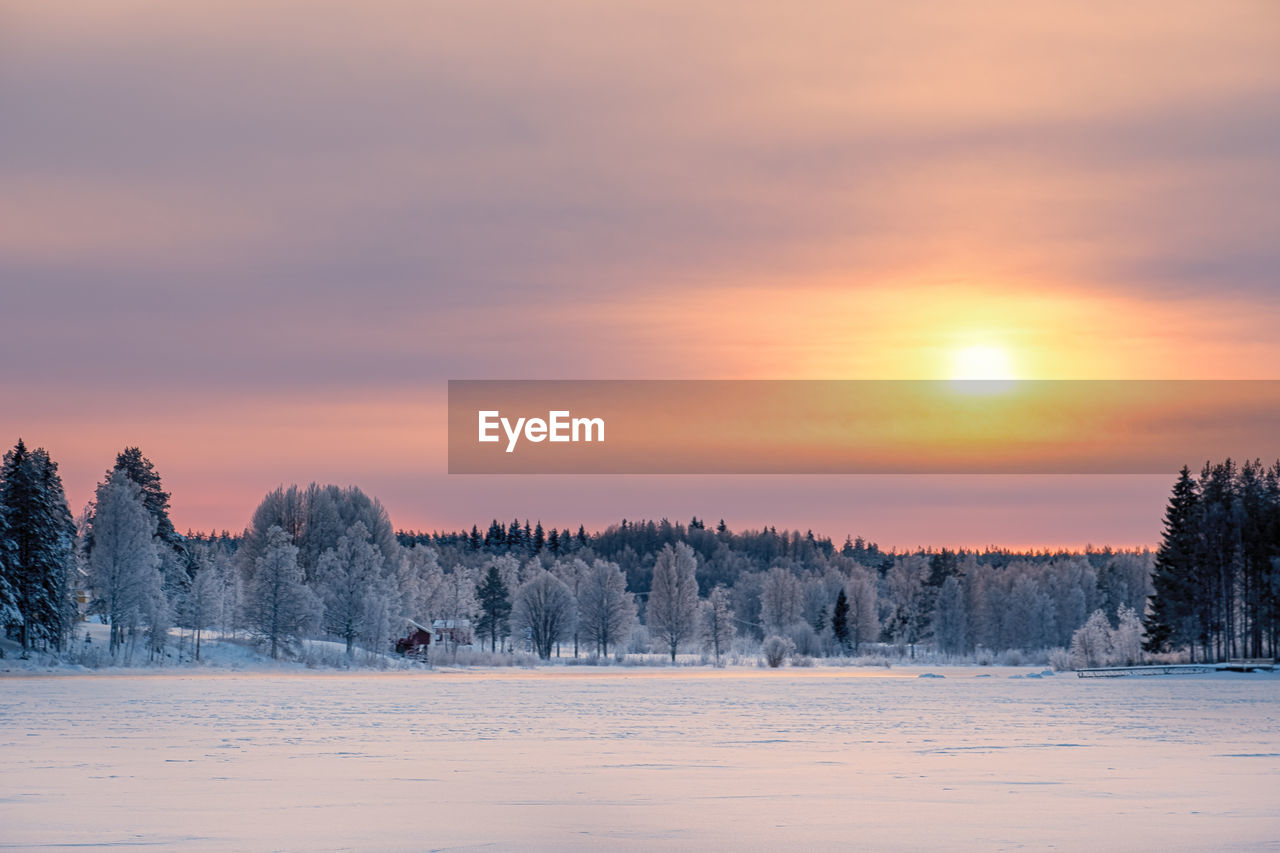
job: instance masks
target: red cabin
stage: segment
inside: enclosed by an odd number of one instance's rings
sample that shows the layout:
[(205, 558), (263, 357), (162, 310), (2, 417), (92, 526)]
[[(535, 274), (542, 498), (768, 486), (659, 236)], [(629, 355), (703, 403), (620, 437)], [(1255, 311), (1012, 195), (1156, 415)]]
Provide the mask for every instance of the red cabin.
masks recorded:
[(397, 640), (395, 648), (397, 653), (408, 656), (427, 657), (432, 640), (432, 631), (409, 619), (409, 631), (407, 636)]

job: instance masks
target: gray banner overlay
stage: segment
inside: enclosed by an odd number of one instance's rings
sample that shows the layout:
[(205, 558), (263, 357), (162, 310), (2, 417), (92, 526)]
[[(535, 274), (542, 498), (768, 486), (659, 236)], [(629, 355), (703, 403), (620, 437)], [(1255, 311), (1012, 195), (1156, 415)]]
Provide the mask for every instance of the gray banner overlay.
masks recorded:
[(1222, 457), (1275, 459), (1280, 453), (1280, 380), (1036, 380), (1020, 381), (938, 380), (453, 380), (449, 382), (449, 472), (456, 474), (723, 474), (727, 473), (862, 474), (1166, 474)]

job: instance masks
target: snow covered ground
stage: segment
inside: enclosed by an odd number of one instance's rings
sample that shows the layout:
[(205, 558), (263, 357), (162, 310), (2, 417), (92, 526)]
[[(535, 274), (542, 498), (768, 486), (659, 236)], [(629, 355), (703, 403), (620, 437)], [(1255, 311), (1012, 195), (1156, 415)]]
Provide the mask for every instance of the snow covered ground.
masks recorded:
[(1175, 850), (1280, 849), (1280, 676), (1263, 674), (1084, 680), (1069, 676), (1009, 678), (1032, 670), (931, 668), (946, 678), (918, 678), (923, 669), (547, 669), (347, 674), (182, 672), (0, 677), (0, 848), (147, 847), (201, 849), (452, 849), (641, 850), (952, 849)]

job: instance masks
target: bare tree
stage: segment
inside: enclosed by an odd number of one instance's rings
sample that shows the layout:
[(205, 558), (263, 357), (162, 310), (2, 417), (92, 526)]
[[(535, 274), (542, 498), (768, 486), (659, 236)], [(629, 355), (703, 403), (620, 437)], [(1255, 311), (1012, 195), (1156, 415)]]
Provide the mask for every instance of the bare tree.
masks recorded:
[(576, 603), (572, 594), (564, 583), (549, 572), (544, 571), (522, 586), (517, 592), (510, 620), (513, 630), (522, 633), (527, 631), (537, 653), (544, 660), (549, 659), (555, 644), (571, 636), (575, 622)]

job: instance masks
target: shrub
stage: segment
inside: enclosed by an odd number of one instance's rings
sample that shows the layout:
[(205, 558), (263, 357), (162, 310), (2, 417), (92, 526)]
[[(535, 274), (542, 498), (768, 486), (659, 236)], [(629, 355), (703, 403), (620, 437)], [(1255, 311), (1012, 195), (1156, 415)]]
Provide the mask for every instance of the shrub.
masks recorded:
[(788, 655), (794, 652), (795, 646), (790, 639), (774, 635), (765, 639), (762, 645), (762, 651), (766, 664), (772, 668), (779, 668)]
[(1055, 671), (1068, 671), (1073, 669), (1070, 652), (1066, 649), (1061, 647), (1057, 647), (1049, 650), (1049, 664)]

